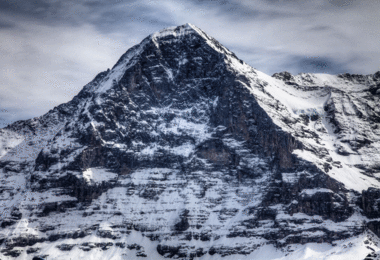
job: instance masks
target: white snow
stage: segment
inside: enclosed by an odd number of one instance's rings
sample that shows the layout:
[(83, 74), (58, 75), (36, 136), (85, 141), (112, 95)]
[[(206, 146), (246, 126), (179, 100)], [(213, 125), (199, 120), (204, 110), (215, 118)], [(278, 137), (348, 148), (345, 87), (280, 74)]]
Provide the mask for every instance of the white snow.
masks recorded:
[(131, 49), (128, 50), (127, 54), (123, 59), (123, 61), (111, 70), (105, 79), (103, 79), (99, 86), (95, 91), (97, 93), (103, 93), (110, 89), (113, 85), (114, 82), (119, 82), (121, 78), (124, 74), (127, 69), (131, 67), (135, 64), (135, 62), (133, 58), (140, 54), (143, 50), (145, 46), (149, 41), (149, 39), (145, 39), (139, 44), (135, 46), (133, 50)]
[(195, 147), (194, 145), (189, 143), (186, 143), (180, 146), (174, 147), (170, 149), (170, 152), (177, 155), (181, 155), (186, 157), (190, 156), (190, 154), (194, 151)]
[(24, 139), (23, 136), (15, 132), (8, 130), (4, 129), (0, 129), (0, 158), (10, 151), (12, 149), (18, 145), (23, 142)]
[(282, 180), (287, 183), (293, 183), (297, 182), (299, 178), (297, 173), (282, 173)]
[(160, 149), (176, 155), (179, 155), (187, 157), (192, 153), (195, 147), (193, 144), (189, 143), (185, 143), (179, 146), (172, 147), (166, 146), (161, 146), (156, 143), (153, 143), (140, 151), (139, 154), (144, 155), (152, 156)]
[(229, 147), (234, 148), (238, 148), (242, 147), (245, 142), (243, 141), (236, 141), (235, 139), (229, 138), (224, 138), (223, 141), (224, 144)]
[[(368, 246), (378, 252), (379, 248), (375, 243), (379, 241), (370, 242), (367, 246), (364, 242), (368, 238), (365, 234), (348, 239), (337, 241), (335, 246), (327, 243), (310, 243), (302, 245), (298, 244), (292, 245), (283, 249), (276, 248), (272, 245), (268, 245), (265, 240), (251, 240), (245, 241), (242, 239), (221, 239), (214, 241), (207, 242), (192, 241), (191, 245), (195, 248), (201, 247), (200, 243), (216, 246), (229, 245), (233, 246), (244, 245), (259, 245), (258, 249), (247, 255), (236, 254), (224, 256), (223, 259), (228, 260), (307, 260), (349, 260), (364, 259), (372, 250), (366, 247)], [(34, 247), (41, 247), (40, 255), (49, 255), (48, 259), (61, 260), (73, 259), (84, 260), (100, 260), (104, 259), (115, 260), (121, 260), (125, 259), (132, 260), (138, 260), (142, 258), (136, 256), (136, 250), (131, 250), (114, 246), (110, 247), (107, 251), (99, 248), (95, 248), (89, 251), (84, 251), (75, 246), (69, 251), (60, 251), (57, 246), (63, 244), (79, 244), (88, 243), (90, 244), (104, 242), (102, 243), (112, 242), (110, 243), (122, 242), (129, 244), (136, 243), (144, 247), (144, 252), (148, 255), (148, 259), (166, 260), (166, 257), (159, 255), (156, 248), (160, 241), (152, 241), (147, 237), (142, 236), (140, 232), (132, 230), (131, 235), (124, 235), (115, 241), (111, 239), (99, 238), (95, 234), (84, 238), (68, 239), (64, 241), (58, 240), (54, 242), (37, 243)], [(195, 259), (204, 260), (213, 260), (222, 259), (219, 254), (212, 255), (207, 254)], [(12, 259), (23, 260), (30, 259), (30, 255), (24, 250), (20, 256)], [(11, 259), (4, 256), (0, 254), (5, 259)]]
[(316, 110), (321, 114), (324, 112), (323, 107), (330, 97), (330, 94), (325, 92), (327, 90), (307, 91), (290, 87), (283, 82), (277, 79), (271, 77), (257, 70), (258, 77), (269, 84), (265, 87), (265, 91), (266, 91), (277, 100), (287, 107), (289, 112), (291, 112), (296, 115), (301, 113), (302, 110)]
[[(337, 76), (325, 74), (301, 74), (294, 76), (295, 80), (302, 87), (294, 87), (259, 71), (245, 73), (250, 82), (248, 85), (240, 81), (256, 98), (258, 102), (277, 125), (294, 135), (304, 135), (298, 139), (307, 146), (317, 149), (327, 149), (328, 155), (333, 161), (332, 168), (327, 174), (331, 177), (341, 182), (349, 189), (353, 189), (360, 192), (369, 187), (375, 187), (380, 188), (380, 182), (374, 178), (361, 173), (361, 170), (354, 166), (357, 164), (370, 165), (380, 160), (380, 138), (375, 134), (376, 130), (366, 131), (370, 127), (369, 123), (356, 116), (356, 109), (366, 116), (368, 110), (362, 109), (367, 100), (360, 101), (360, 95), (364, 95), (366, 86), (347, 82)], [(335, 107), (340, 113), (336, 118), (344, 129), (343, 133), (336, 135), (323, 107), (330, 102), (334, 102)], [(325, 159), (318, 158), (316, 154), (305, 150), (296, 150), (292, 153), (306, 160), (313, 162), (324, 172)], [(360, 154), (352, 150), (348, 142), (360, 139), (362, 135), (366, 135), (369, 139), (374, 141), (372, 145), (363, 148)], [(303, 125), (298, 122), (300, 114), (307, 114), (313, 111), (321, 117), (318, 121)], [(340, 145), (351, 154), (346, 156), (338, 154), (337, 149)], [(285, 181), (291, 182), (297, 180), (290, 180), (289, 175), (283, 175)], [(349, 97), (346, 93), (355, 93), (354, 98)], [(283, 118), (287, 119), (291, 124), (285, 124)], [(318, 138), (314, 137), (308, 132), (314, 132)], [(272, 109), (277, 105), (281, 110)], [(359, 101), (364, 103), (359, 105)]]
[(1, 160), (6, 161), (32, 161), (36, 159), (41, 150), (45, 148), (49, 140), (51, 139), (63, 128), (64, 124), (62, 123), (48, 129), (41, 128), (37, 128), (34, 134), (30, 133), (26, 134), (14, 133), (10, 133), (10, 131), (5, 131), (5, 135), (1, 134), (0, 141), (3, 138), (8, 140), (5, 142), (10, 149), (7, 149), (7, 152), (0, 156)]
[(151, 37), (154, 39), (158, 39), (163, 38), (167, 36), (174, 36), (175, 38), (179, 38), (185, 35), (189, 34), (194, 33), (194, 26), (188, 23), (178, 28), (179, 30), (177, 31), (173, 30), (177, 28), (177, 26), (169, 27), (166, 28), (158, 32), (152, 34)]
[(104, 181), (108, 181), (112, 180), (117, 179), (118, 175), (118, 174), (110, 172), (105, 169), (99, 168), (87, 168), (83, 173), (83, 177), (87, 182), (94, 183), (100, 183)]
[(305, 194), (311, 196), (317, 193), (335, 193), (332, 190), (324, 188), (316, 188), (312, 189), (306, 189), (302, 190), (301, 194)]

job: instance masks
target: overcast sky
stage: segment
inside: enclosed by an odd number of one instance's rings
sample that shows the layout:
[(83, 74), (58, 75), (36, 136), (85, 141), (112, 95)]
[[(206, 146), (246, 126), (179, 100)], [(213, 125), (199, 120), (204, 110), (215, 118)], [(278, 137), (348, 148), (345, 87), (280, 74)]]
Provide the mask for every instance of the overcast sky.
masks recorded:
[(15, 120), (26, 119), (41, 115), (55, 106), (68, 101), (87, 83), (98, 73), (112, 67), (124, 52), (150, 34), (166, 27), (191, 23), (197, 26), (235, 53), (238, 57), (257, 69), (271, 75), (276, 72), (287, 71), (296, 74), (303, 72), (313, 72), (335, 74), (342, 73), (373, 74), (380, 69), (380, 21), (379, 16), (380, 0), (238, 0), (188, 0), (184, 1), (176, 0), (109, 0), (105, 1), (89, 0), (0, 0), (0, 128)]

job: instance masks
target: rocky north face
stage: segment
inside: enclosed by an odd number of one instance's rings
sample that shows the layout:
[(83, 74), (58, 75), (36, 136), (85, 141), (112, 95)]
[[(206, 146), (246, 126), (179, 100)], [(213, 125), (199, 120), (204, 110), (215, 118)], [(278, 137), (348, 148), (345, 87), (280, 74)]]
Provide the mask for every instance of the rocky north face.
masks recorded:
[(370, 75), (291, 74), (286, 71), (269, 76), (251, 67), (196, 26), (185, 24), (152, 34), (126, 52), (112, 69), (100, 73), (69, 102), (56, 107), (43, 116), (14, 123), (0, 130), (0, 259), (17, 259), (150, 259), (313, 259), (317, 255), (330, 259), (347, 254), (355, 259), (376, 259), (380, 246), (380, 210), (380, 72)]

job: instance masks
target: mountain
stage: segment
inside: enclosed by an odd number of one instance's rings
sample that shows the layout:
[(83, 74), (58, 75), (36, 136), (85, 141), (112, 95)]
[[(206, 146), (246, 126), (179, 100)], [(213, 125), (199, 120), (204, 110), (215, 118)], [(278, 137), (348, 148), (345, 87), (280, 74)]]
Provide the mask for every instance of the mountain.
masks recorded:
[(277, 73), (270, 76), (254, 69), (196, 26), (185, 24), (152, 34), (124, 54), (113, 68), (100, 73), (69, 102), (56, 107), (41, 117), (14, 123), (0, 130), (0, 245), (0, 259), (144, 259), (277, 259), (376, 259), (380, 246), (380, 178), (380, 72), (370, 75), (343, 75)]

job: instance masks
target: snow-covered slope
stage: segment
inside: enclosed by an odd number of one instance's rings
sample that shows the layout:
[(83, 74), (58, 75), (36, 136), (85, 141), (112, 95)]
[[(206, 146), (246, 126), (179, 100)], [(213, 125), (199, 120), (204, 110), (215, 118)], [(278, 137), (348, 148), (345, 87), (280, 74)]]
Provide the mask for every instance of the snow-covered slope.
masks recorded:
[(361, 259), (373, 251), (378, 251), (378, 237), (380, 233), (379, 194), (379, 111), (377, 107), (380, 78), (378, 74), (365, 76), (301, 74), (297, 76), (281, 73), (269, 76), (252, 68), (200, 29), (190, 24), (162, 30), (149, 36), (126, 52), (111, 70), (100, 73), (71, 101), (55, 108), (39, 118), (17, 122), (0, 131), (0, 208), (1, 212), (0, 251), (1, 258), (29, 259), (34, 257), (62, 259), (139, 259), (144, 256), (150, 259), (174, 258), (179, 259), (306, 259), (343, 259), (350, 255)]
[[(289, 107), (294, 111), (298, 111), (298, 115), (313, 114), (312, 109), (318, 111), (313, 121), (308, 122), (299, 128), (295, 126), (288, 127), (288, 131), (297, 136), (297, 132), (301, 132), (303, 128), (316, 134), (311, 140), (303, 139), (303, 143), (311, 145), (317, 143), (319, 147), (327, 149), (328, 154), (327, 158), (320, 158), (321, 154), (316, 153), (312, 155), (304, 154), (305, 158), (328, 165), (328, 174), (332, 177), (345, 184), (347, 188), (356, 190), (360, 192), (371, 187), (379, 188), (380, 158), (380, 131), (378, 123), (380, 122), (379, 96), (376, 92), (379, 87), (379, 79), (374, 75), (365, 76), (345, 74), (336, 76), (323, 74), (301, 74), (291, 78), (291, 80), (285, 80), (286, 86), (277, 85), (278, 90), (267, 90), (273, 97)], [(284, 74), (275, 74), (275, 78), (282, 79)], [(270, 86), (276, 86), (276, 82), (272, 81)]]

